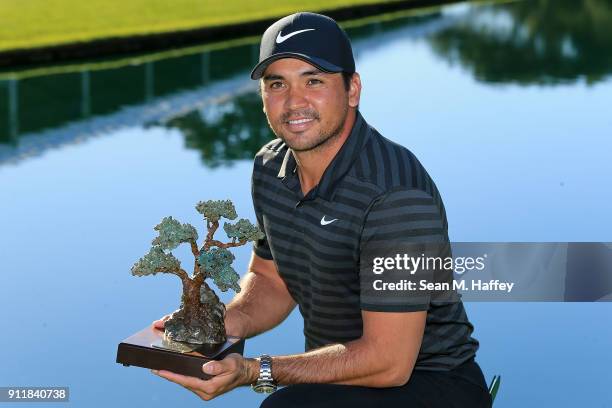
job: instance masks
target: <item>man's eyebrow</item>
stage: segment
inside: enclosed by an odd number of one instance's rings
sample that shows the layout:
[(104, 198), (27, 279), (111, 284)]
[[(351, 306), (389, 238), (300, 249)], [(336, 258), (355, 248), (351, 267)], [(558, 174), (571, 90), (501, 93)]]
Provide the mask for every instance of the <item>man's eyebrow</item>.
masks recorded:
[[(315, 68), (315, 69), (310, 70), (302, 72), (300, 75), (301, 76), (319, 75), (324, 74), (324, 71)], [(284, 77), (280, 75), (276, 74), (269, 74), (262, 77), (264, 81), (276, 80), (280, 80), (284, 79)]]
[(313, 69), (311, 70), (305, 71), (301, 73), (301, 76), (315, 75), (319, 75), (324, 73), (322, 70), (318, 69)]
[(273, 80), (285, 79), (280, 75), (274, 74), (268, 74), (269, 75), (265, 75), (263, 78), (264, 81)]

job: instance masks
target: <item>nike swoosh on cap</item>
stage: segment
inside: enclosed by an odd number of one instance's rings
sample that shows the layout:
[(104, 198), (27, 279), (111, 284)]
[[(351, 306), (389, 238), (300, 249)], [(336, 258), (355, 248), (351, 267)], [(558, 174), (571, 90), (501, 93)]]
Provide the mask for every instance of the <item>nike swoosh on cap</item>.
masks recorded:
[(298, 34), (309, 31), (313, 31), (316, 29), (302, 29), (304, 30), (300, 30), (292, 32), (284, 36), (282, 35), (282, 31), (279, 31), (279, 32), (276, 39), (276, 43), (279, 44), (292, 37)]

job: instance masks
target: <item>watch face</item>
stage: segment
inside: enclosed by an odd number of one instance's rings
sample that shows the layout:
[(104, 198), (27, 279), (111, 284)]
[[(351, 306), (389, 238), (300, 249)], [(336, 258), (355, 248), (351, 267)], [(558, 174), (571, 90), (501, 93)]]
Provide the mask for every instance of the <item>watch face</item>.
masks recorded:
[(273, 384), (269, 383), (262, 383), (254, 386), (253, 385), (253, 389), (257, 392), (262, 393), (270, 393), (275, 391), (277, 387)]

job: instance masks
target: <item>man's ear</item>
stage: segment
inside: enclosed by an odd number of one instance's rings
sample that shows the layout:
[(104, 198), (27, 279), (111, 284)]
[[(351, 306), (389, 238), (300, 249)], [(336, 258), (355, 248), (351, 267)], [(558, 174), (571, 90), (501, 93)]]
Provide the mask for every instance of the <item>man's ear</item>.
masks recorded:
[(262, 88), (264, 85), (263, 79), (260, 79), (258, 85), (258, 94), (260, 95), (262, 103), (262, 111), (266, 114), (265, 105), (263, 102), (263, 93)]
[(352, 76), (350, 81), (349, 96), (349, 106), (355, 108), (359, 105), (361, 89), (362, 87), (361, 83), (360, 76), (356, 71)]

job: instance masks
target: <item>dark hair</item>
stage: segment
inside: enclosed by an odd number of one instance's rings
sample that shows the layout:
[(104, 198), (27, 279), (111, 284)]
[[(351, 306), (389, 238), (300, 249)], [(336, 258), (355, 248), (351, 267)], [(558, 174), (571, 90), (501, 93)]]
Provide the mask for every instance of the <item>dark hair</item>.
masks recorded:
[(341, 73), (342, 75), (345, 88), (346, 92), (350, 90), (350, 83), (353, 76), (353, 73), (350, 73), (342, 71)]

